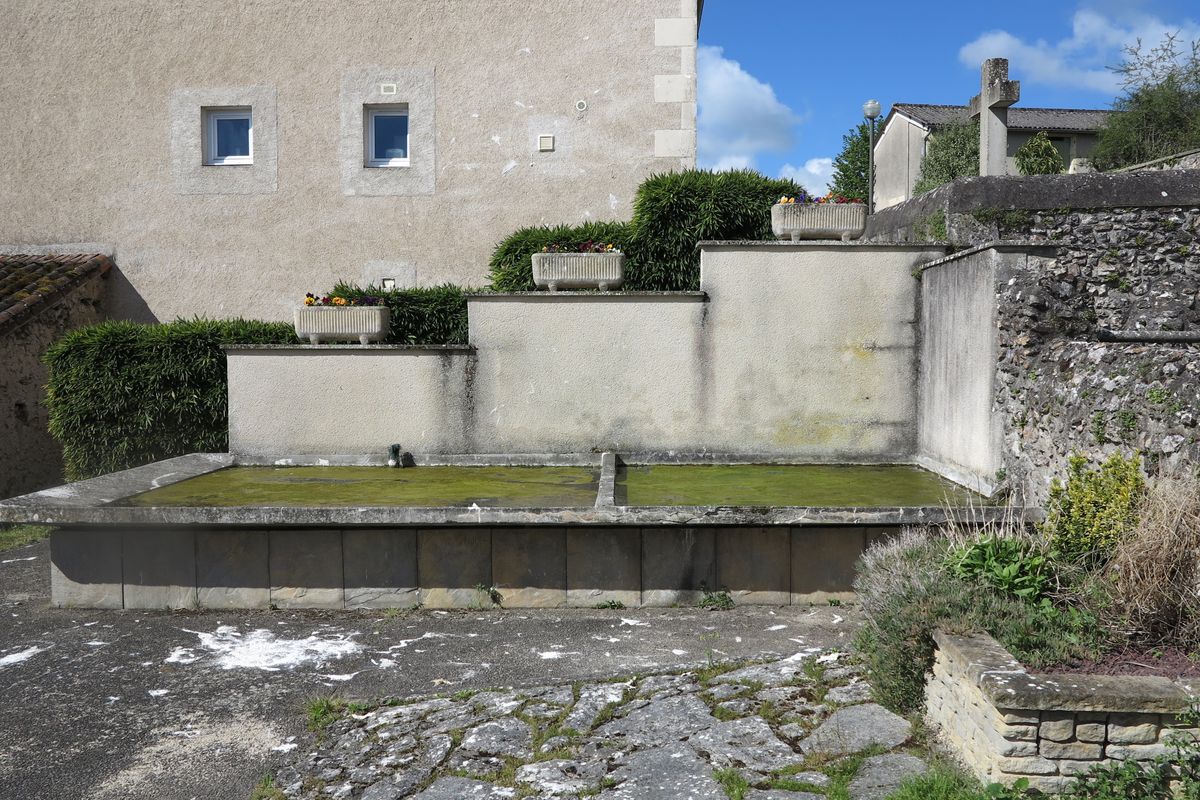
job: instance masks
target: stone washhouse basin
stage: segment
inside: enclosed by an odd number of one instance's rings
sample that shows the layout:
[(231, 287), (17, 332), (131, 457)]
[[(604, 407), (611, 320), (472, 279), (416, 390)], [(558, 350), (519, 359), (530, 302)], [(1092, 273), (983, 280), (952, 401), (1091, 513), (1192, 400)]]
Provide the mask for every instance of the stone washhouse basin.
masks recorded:
[(859, 203), (824, 203), (820, 204), (800, 203), (776, 204), (771, 209), (772, 230), (777, 239), (796, 241), (819, 239), (840, 239), (845, 242), (860, 237), (865, 228), (867, 214), (866, 205)]
[(852, 598), (856, 562), (871, 543), (897, 534), (903, 525), (938, 525), (950, 517), (977, 525), (1009, 512), (933, 473), (909, 464), (842, 465), (715, 461), (704, 456), (663, 458), (584, 453), (560, 455), (406, 455), (404, 468), (386, 468), (387, 456), (283, 456), (256, 460), (228, 454), (192, 454), (0, 502), (0, 521), (51, 525), (51, 604), (57, 607), (172, 609), (181, 608), (469, 608), (492, 602), (490, 586), (508, 607), (590, 607), (611, 601), (628, 607), (694, 604), (706, 591), (727, 590), (738, 604), (784, 605)]
[(316, 345), (322, 342), (345, 341), (356, 341), (364, 345), (385, 340), (389, 332), (390, 310), (387, 306), (302, 306), (294, 309), (294, 328), (298, 337), (308, 340), (310, 344)]
[(532, 257), (533, 274), (535, 285), (553, 292), (562, 289), (596, 289), (603, 291), (622, 287), (626, 256), (619, 252), (601, 253), (535, 253)]

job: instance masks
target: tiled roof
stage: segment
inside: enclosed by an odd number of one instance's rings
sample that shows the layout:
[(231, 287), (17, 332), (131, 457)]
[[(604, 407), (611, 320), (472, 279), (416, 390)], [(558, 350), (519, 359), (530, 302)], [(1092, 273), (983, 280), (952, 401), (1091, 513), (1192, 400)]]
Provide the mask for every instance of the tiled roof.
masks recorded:
[[(1032, 108), (1014, 106), (1009, 109), (1008, 126), (1010, 130), (1053, 131), (1070, 131), (1093, 132), (1105, 127), (1112, 111), (1099, 109), (1066, 109)], [(936, 128), (961, 122), (967, 120), (968, 108), (964, 105), (942, 105), (898, 103), (892, 106), (892, 113), (900, 113), (929, 127)]]
[(95, 273), (106, 274), (114, 265), (108, 256), (94, 254), (74, 255), (16, 255), (0, 255), (0, 332), (46, 307), (50, 301), (71, 290)]

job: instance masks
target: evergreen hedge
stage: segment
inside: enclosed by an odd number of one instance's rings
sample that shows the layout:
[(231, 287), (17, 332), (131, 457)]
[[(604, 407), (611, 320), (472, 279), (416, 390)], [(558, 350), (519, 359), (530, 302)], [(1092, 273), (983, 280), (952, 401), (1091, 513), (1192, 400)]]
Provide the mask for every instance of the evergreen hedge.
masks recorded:
[(389, 342), (403, 344), (467, 344), (467, 313), (465, 289), (451, 284), (431, 287), (384, 291), (376, 287), (360, 288), (352, 284), (338, 283), (329, 295), (352, 299), (363, 296), (379, 297), (390, 309), (390, 327)]
[(627, 284), (631, 283), (631, 275), (636, 269), (633, 264), (635, 256), (630, 247), (632, 228), (628, 222), (590, 222), (578, 225), (541, 226), (522, 228), (505, 238), (496, 248), (490, 261), (491, 289), (501, 292), (535, 291), (536, 287), (532, 275), (532, 255), (550, 244), (557, 244), (575, 247), (589, 241), (613, 244), (627, 254)]
[(74, 481), (196, 451), (221, 452), (228, 449), (226, 360), (221, 345), (288, 343), (297, 341), (292, 326), (284, 323), (194, 319), (159, 325), (108, 322), (73, 330), (50, 347), (43, 359), (49, 369), (47, 400), (50, 432), (62, 444), (67, 478)]
[(643, 290), (674, 291), (699, 289), (699, 254), (695, 246), (702, 240), (760, 240), (773, 238), (770, 226), (770, 207), (782, 195), (797, 195), (804, 187), (788, 179), (770, 179), (753, 170), (718, 172), (691, 170), (652, 176), (640, 185), (635, 198), (633, 218), (633, 249), (638, 261), (635, 288)]
[(548, 244), (574, 246), (590, 240), (615, 244), (627, 255), (625, 289), (636, 291), (663, 291), (696, 290), (699, 285), (699, 254), (696, 249), (698, 241), (721, 239), (771, 239), (770, 206), (782, 195), (797, 195), (804, 188), (790, 179), (770, 179), (752, 170), (721, 172), (692, 170), (655, 175), (642, 183), (635, 196), (632, 222), (593, 222), (575, 226), (521, 228), (501, 242), (494, 252), (490, 265), (491, 289), (504, 292), (535, 290), (530, 257)]

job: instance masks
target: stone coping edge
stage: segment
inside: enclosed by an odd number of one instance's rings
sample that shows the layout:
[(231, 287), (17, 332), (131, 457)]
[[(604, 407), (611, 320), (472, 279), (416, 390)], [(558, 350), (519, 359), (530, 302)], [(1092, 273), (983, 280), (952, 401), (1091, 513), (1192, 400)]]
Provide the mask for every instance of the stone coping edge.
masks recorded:
[(671, 526), (785, 526), (858, 527), (865, 526), (944, 525), (950, 517), (961, 523), (965, 516), (976, 525), (994, 521), (1001, 509), (955, 509), (950, 513), (939, 507), (759, 507), (691, 506), (651, 507), (615, 506), (561, 508), (365, 507), (199, 507), (59, 506), (36, 502), (0, 503), (0, 521), (52, 525), (110, 525), (155, 526), (200, 525), (208, 527), (339, 528), (362, 526), (534, 526), (538, 525)]
[(554, 292), (546, 291), (495, 293), (465, 293), (468, 302), (482, 301), (491, 302), (512, 302), (529, 300), (553, 302), (558, 301), (597, 302), (708, 302), (707, 292), (697, 291), (649, 291), (643, 292), (579, 290), (561, 290)]
[(1200, 681), (1174, 681), (1166, 678), (1145, 676), (1109, 676), (1076, 674), (1046, 675), (1032, 674), (989, 634), (958, 635), (935, 629), (933, 639), (945, 659), (965, 669), (969, 678), (996, 708), (1018, 710), (1180, 714), (1189, 710), (1197, 699)]
[(895, 250), (920, 250), (947, 249), (952, 246), (949, 242), (941, 241), (917, 242), (891, 242), (860, 240), (845, 242), (838, 239), (797, 241), (783, 240), (707, 240), (698, 242), (696, 246), (698, 250), (721, 248), (856, 248)]
[(327, 351), (342, 351), (354, 353), (376, 353), (380, 351), (391, 352), (432, 352), (471, 353), (475, 352), (474, 346), (455, 344), (328, 344), (313, 345), (296, 343), (298, 344), (238, 344), (222, 345), (221, 349), (226, 352), (239, 353), (265, 351), (300, 351), (308, 353), (319, 353)]
[(917, 268), (920, 272), (966, 258), (988, 250), (1009, 253), (1023, 253), (1033, 251), (1043, 253), (1056, 251), (1060, 245), (1054, 242), (1022, 240), (995, 240), (956, 251), (938, 259), (921, 264)]

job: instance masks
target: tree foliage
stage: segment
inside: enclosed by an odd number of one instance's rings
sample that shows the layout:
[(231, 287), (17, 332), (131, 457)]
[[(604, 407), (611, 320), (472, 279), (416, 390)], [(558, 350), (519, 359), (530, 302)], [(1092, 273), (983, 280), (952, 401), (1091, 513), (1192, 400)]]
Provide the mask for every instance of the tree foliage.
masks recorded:
[(834, 166), (830, 190), (836, 194), (855, 199), (867, 200), (869, 193), (868, 173), (869, 169), (870, 139), (870, 124), (864, 121), (849, 130), (843, 137), (843, 148), (834, 161)]
[(1162, 158), (1200, 146), (1200, 40), (1185, 44), (1180, 42), (1177, 34), (1168, 34), (1158, 46), (1146, 50), (1140, 41), (1125, 49), (1125, 59), (1113, 70), (1121, 77), (1125, 92), (1113, 103), (1116, 112), (1102, 132), (1092, 158), (1098, 169), (1106, 170)]
[(1065, 167), (1062, 156), (1044, 131), (1039, 131), (1019, 148), (1015, 154), (1016, 166), (1022, 175), (1040, 175), (1059, 174), (1065, 171)]
[(927, 153), (923, 161), (921, 175), (914, 188), (914, 194), (921, 194), (961, 177), (979, 175), (979, 120), (972, 120), (943, 128), (931, 137)]

